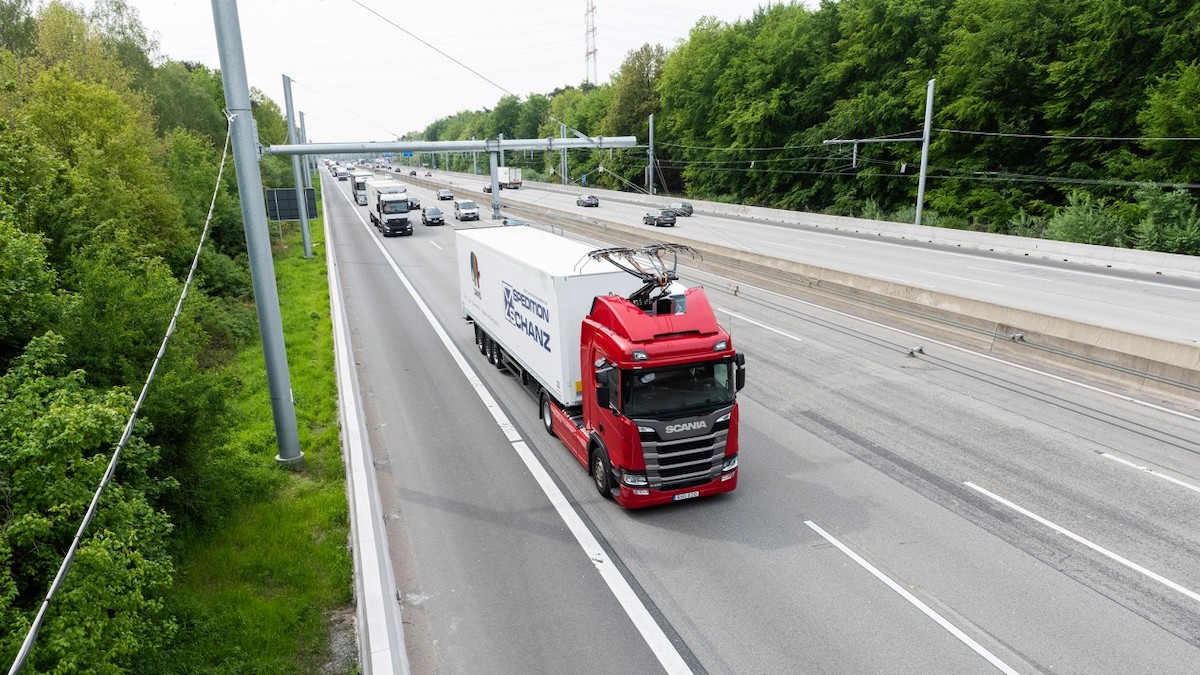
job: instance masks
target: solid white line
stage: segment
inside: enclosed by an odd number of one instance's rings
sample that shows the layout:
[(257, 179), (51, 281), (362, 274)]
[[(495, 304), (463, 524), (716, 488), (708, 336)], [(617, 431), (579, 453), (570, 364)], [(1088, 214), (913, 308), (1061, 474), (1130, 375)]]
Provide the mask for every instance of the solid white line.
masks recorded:
[(673, 644), (634, 591), (628, 581), (604, 551), (566, 497), (550, 477), (548, 472), (526, 445), (515, 425), (510, 421), (483, 382), (476, 374), (412, 284), (360, 214), (355, 209), (355, 214), (433, 329), (494, 420), (534, 478), (578, 543), (597, 569), (613, 594), (666, 671), (673, 675), (690, 675), (692, 671)]
[[(1200, 423), (1200, 416), (1195, 416), (1080, 382), (1029, 367), (911, 332), (796, 298), (748, 284), (743, 284), (744, 286), (800, 304), (901, 334), (919, 339), (927, 343), (934, 344), (1021, 370), (1043, 376), (1050, 379), (1082, 388), (1100, 394), (1152, 409), (1161, 412)], [(710, 275), (717, 278), (724, 278), (717, 275)]]
[(962, 631), (871, 564), (809, 519), (805, 524), (910, 603), (1002, 672), (1012, 675), (1017, 675), (1017, 671), (1006, 664), (988, 650)]
[(772, 327), (742, 315), (723, 308), (718, 308), (718, 311), (724, 312), (730, 316), (735, 317), (741, 320), (764, 329), (795, 341), (802, 342), (803, 338), (794, 335)]
[(987, 285), (1004, 288), (1008, 287), (1007, 285), (984, 281), (976, 279), (935, 272), (931, 271), (923, 270), (918, 273), (930, 274), (928, 275), (938, 276), (955, 280), (967, 282)]
[(442, 250), (442, 247), (435, 242), (431, 240), (430, 241), (429, 243), (433, 245), (435, 247), (440, 250)]
[(1142, 574), (1200, 603), (1200, 595), (1133, 562), (1059, 526), (971, 482), (964, 482), (965, 485), (1022, 514), (1129, 568)]
[(1193, 491), (1200, 492), (1200, 487), (1190, 484), (1186, 482), (1158, 472), (1148, 467), (1138, 465), (1126, 460), (1107, 453), (1102, 453), (1102, 456), (1130, 467), (1182, 486)]

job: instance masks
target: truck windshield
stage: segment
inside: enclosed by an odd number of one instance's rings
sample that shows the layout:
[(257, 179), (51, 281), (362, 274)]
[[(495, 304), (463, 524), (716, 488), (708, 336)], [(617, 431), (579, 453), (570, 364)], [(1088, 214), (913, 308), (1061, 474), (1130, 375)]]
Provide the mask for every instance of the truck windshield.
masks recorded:
[(409, 210), (407, 200), (401, 200), (399, 201), (389, 201), (383, 202), (382, 207), (383, 213), (392, 214), (407, 213)]
[(735, 391), (732, 362), (727, 359), (682, 366), (649, 370), (626, 370), (621, 373), (621, 399), (623, 413), (629, 417), (649, 416), (677, 412), (689, 409), (709, 408), (734, 403)]

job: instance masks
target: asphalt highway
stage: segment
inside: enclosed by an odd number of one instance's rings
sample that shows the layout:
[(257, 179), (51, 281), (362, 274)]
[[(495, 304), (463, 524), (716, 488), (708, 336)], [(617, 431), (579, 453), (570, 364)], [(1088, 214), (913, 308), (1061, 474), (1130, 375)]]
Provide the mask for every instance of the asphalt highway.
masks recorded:
[[(1127, 400), (1094, 385), (1048, 374), (751, 287), (725, 293), (730, 281), (685, 269), (684, 282), (705, 287), (748, 364), (748, 384), (741, 394), (741, 479), (736, 493), (632, 513), (600, 497), (567, 449), (541, 430), (534, 399), (510, 375), (484, 362), (459, 309), (453, 234), (456, 227), (492, 226), (481, 181), (455, 182), (450, 188), (484, 206), (481, 223), (415, 226), (414, 236), (382, 239), (348, 195), (348, 184), (321, 176), (344, 293), (414, 672), (977, 673), (1195, 673), (1200, 667), (1200, 410)], [(1112, 278), (925, 251), (898, 263), (889, 244), (699, 216), (681, 220), (676, 230), (757, 251), (860, 260), (881, 275), (922, 273), (915, 282), (995, 294), (995, 302), (1057, 302), (1062, 310), (1128, 327), (1152, 323), (1162, 335), (1197, 336), (1196, 289), (1183, 282)], [(503, 195), (578, 210), (571, 196), (524, 189)], [(603, 202), (597, 211), (635, 224), (646, 207)], [(413, 187), (425, 206), (438, 203), (429, 189)], [(908, 355), (916, 339), (926, 353)]]

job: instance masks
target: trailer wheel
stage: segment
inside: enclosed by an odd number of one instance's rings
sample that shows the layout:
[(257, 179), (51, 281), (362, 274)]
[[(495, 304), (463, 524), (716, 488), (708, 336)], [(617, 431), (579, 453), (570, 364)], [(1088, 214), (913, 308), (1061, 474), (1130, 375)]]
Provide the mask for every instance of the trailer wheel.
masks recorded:
[(498, 369), (504, 369), (503, 350), (499, 344), (495, 344), (493, 352), (493, 364)]
[(553, 429), (553, 423), (551, 413), (551, 407), (550, 398), (546, 392), (542, 390), (539, 396), (539, 406), (540, 416), (544, 428), (547, 433), (552, 436), (556, 435)]
[(607, 453), (602, 447), (592, 447), (590, 464), (593, 481), (599, 493), (608, 500), (612, 498), (612, 488), (611, 471)]
[(484, 352), (485, 358), (490, 364), (492, 356), (491, 355), (494, 344), (490, 336), (484, 333), (483, 337), (484, 345)]
[(482, 330), (477, 326), (475, 326), (475, 339), (478, 350), (482, 354), (486, 354), (485, 341), (485, 335)]

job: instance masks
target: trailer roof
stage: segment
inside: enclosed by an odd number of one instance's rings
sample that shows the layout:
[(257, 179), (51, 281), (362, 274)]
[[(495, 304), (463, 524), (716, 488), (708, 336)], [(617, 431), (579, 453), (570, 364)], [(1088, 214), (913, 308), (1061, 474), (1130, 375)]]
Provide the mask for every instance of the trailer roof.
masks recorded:
[(550, 276), (567, 277), (600, 274), (624, 273), (615, 266), (605, 261), (590, 260), (586, 255), (596, 248), (588, 244), (552, 234), (532, 227), (524, 226), (502, 227), (485, 227), (458, 231), (458, 235), (475, 240), (529, 267), (537, 269)]

